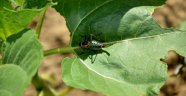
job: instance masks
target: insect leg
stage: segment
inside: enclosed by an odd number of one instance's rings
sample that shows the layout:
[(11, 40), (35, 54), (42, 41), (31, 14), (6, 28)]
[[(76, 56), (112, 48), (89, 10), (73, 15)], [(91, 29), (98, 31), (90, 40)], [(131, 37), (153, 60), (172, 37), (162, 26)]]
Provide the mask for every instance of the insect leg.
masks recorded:
[(101, 49), (101, 51), (105, 53), (109, 56), (110, 56), (110, 53), (106, 51)]
[(92, 50), (95, 54), (95, 58), (93, 54), (91, 54), (89, 58), (91, 59), (91, 61), (92, 65), (95, 61), (97, 57), (97, 52), (93, 50)]

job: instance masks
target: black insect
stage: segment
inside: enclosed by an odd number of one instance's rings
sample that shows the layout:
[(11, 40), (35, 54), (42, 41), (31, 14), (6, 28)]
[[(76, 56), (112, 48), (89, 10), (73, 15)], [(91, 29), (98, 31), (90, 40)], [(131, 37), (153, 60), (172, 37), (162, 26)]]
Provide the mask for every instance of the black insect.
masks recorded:
[[(101, 48), (107, 47), (105, 46), (106, 45), (102, 43), (97, 40), (96, 40), (95, 36), (96, 37), (95, 35), (91, 34), (88, 36), (84, 35), (84, 41), (83, 41), (79, 43), (80, 49), (81, 47), (84, 51), (85, 52), (90, 52), (88, 57), (90, 58), (92, 63), (94, 63), (94, 62), (96, 58), (98, 53), (102, 53), (103, 52), (107, 54), (109, 57), (110, 54), (106, 51)], [(93, 55), (96, 54), (95, 56)]]
[(84, 49), (97, 50), (102, 50), (100, 49), (106, 46), (102, 43), (96, 40), (95, 39), (95, 35), (91, 34), (89, 35), (91, 36), (86, 37), (88, 36), (84, 36), (84, 41), (80, 42), (79, 45), (80, 47)]

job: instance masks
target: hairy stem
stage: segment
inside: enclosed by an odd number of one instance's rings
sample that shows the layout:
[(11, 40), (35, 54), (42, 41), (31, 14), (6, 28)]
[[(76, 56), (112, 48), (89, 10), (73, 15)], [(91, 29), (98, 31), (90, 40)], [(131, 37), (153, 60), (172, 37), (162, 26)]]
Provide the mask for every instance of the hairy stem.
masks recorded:
[(73, 52), (73, 50), (78, 48), (80, 47), (66, 47), (64, 48), (57, 48), (44, 51), (44, 56), (47, 56), (56, 54), (69, 53)]

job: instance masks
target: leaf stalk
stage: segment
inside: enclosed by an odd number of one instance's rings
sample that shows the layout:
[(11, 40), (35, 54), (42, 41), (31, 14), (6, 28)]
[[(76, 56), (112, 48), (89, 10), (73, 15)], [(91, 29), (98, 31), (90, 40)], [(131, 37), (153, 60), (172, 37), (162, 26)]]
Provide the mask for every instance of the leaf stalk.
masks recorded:
[(57, 48), (44, 51), (44, 56), (55, 55), (56, 54), (69, 53), (73, 52), (73, 50), (78, 48), (80, 47), (65, 47), (63, 48)]

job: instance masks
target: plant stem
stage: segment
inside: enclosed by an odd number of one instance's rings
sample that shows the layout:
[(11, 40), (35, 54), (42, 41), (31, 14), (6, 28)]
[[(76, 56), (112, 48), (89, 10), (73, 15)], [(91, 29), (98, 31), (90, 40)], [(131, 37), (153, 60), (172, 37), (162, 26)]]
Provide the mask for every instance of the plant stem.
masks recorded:
[(45, 14), (47, 9), (48, 9), (48, 7), (44, 9), (45, 10), (40, 13), (40, 14), (38, 23), (36, 28), (36, 32), (38, 36), (39, 39), (40, 35), (43, 23)]
[(69, 86), (68, 86), (62, 90), (58, 95), (59, 96), (66, 96), (75, 88), (73, 88)]
[(44, 17), (46, 12), (48, 8), (54, 5), (57, 5), (57, 3), (49, 2), (51, 3), (48, 3), (44, 9), (40, 14), (38, 23), (36, 28), (36, 32), (38, 36), (39, 39), (40, 35), (42, 27), (44, 21)]
[(38, 75), (38, 73), (33, 77), (32, 81), (32, 85), (33, 83), (37, 91), (38, 96), (42, 91), (48, 92), (46, 93), (51, 95), (46, 95), (48, 96), (56, 96), (54, 94), (48, 87), (44, 82)]
[(39, 77), (37, 73), (36, 74), (33, 78), (32, 80), (32, 84), (34, 84), (34, 86), (35, 86), (38, 93), (42, 91), (43, 87), (43, 83), (41, 79)]
[(47, 56), (57, 54), (68, 53), (73, 52), (73, 50), (78, 48), (80, 47), (66, 47), (64, 48), (57, 48), (44, 51), (44, 56)]

